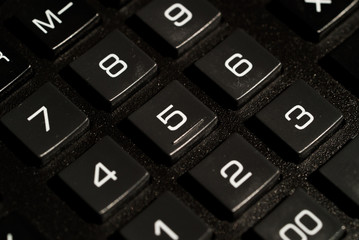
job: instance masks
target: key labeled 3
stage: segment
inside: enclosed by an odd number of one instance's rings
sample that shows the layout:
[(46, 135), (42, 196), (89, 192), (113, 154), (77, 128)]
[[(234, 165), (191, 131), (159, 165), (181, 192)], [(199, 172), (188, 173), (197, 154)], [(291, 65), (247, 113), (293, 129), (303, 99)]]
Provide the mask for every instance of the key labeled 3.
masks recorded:
[(275, 141), (280, 145), (286, 145), (289, 151), (297, 156), (304, 157), (315, 147), (319, 145), (323, 139), (336, 129), (343, 119), (341, 112), (324, 99), (303, 81), (298, 81), (286, 90), (259, 112), (256, 115), (256, 119), (272, 134), (271, 137), (267, 136), (265, 137)]

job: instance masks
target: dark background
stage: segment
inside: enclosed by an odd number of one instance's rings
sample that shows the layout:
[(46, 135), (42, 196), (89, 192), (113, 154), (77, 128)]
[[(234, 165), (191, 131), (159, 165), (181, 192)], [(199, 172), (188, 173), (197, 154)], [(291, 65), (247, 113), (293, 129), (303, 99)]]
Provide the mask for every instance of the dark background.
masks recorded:
[[(351, 35), (359, 26), (359, 11), (353, 14), (327, 37), (318, 44), (306, 41), (272, 13), (268, 8), (269, 0), (210, 0), (224, 15), (219, 27), (191, 50), (179, 58), (165, 57), (156, 47), (143, 38), (131, 19), (135, 12), (150, 0), (135, 0), (121, 8), (107, 7), (99, 1), (89, 0), (89, 4), (100, 13), (103, 22), (66, 52), (54, 59), (38, 56), (5, 26), (4, 21), (11, 18), (19, 10), (32, 2), (28, 1), (5, 0), (0, 7), (0, 38), (13, 47), (27, 59), (32, 66), (35, 74), (9, 95), (2, 99), (0, 106), (0, 117), (15, 107), (46, 82), (50, 81), (90, 118), (90, 129), (78, 140), (59, 154), (47, 165), (39, 168), (28, 163), (30, 157), (21, 153), (23, 148), (11, 144), (6, 135), (0, 133), (0, 190), (3, 200), (3, 208), (0, 214), (4, 216), (11, 212), (19, 212), (30, 220), (44, 236), (50, 239), (105, 239), (126, 224), (161, 193), (169, 189), (188, 206), (215, 231), (216, 239), (230, 240), (237, 239), (295, 189), (300, 186), (346, 226), (348, 233), (346, 239), (359, 239), (359, 221), (350, 217), (319, 191), (308, 177), (327, 161), (350, 139), (358, 133), (359, 100), (340, 84), (343, 79), (332, 77), (319, 63), (328, 53)], [(280, 169), (282, 176), (278, 184), (235, 221), (220, 220), (195, 199), (177, 179), (193, 167), (233, 132), (238, 132)], [(148, 170), (151, 176), (151, 182), (145, 190), (103, 224), (92, 223), (88, 219), (84, 219), (56, 193), (50, 183), (56, 174), (67, 166), (105, 135), (110, 135), (141, 164)], [(344, 114), (345, 122), (338, 131), (301, 163), (293, 163), (291, 159), (283, 158), (266, 144), (263, 139), (248, 127), (247, 122), (258, 111), (293, 82), (300, 79), (308, 83)], [(157, 159), (137, 145), (142, 139), (125, 130), (126, 123), (125, 119), (172, 80), (178, 80), (219, 116), (219, 124), (215, 130), (175, 164), (170, 167), (158, 163)], [(221, 105), (203, 90), (201, 82), (186, 74), (189, 67), (198, 59), (233, 32), (237, 28), (242, 28), (283, 63), (283, 74), (249, 102), (236, 111)], [(160, 73), (141, 90), (112, 112), (104, 111), (91, 101), (91, 98), (81, 94), (81, 85), (77, 86), (72, 78), (67, 78), (62, 73), (68, 64), (115, 29), (120, 30), (157, 62)]]

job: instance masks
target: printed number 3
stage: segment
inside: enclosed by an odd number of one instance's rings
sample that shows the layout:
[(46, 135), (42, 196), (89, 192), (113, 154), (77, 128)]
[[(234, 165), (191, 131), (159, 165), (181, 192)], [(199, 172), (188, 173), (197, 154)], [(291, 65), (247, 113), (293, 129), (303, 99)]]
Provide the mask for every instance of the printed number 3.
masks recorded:
[(301, 126), (297, 124), (294, 126), (299, 130), (303, 130), (309, 126), (314, 120), (314, 116), (310, 113), (305, 110), (302, 106), (298, 105), (297, 105), (291, 109), (285, 114), (285, 118), (289, 121), (291, 121), (291, 117), (290, 116), (294, 111), (299, 110), (302, 112), (298, 115), (297, 115), (296, 119), (299, 120), (305, 116), (306, 116), (309, 118), (307, 122)]

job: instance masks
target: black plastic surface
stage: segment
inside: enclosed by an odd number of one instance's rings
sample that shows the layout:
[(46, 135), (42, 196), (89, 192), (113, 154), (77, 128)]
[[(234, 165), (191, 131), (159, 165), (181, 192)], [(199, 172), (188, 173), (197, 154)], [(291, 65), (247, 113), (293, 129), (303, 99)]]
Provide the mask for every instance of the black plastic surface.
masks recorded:
[[(5, 0), (0, 7), (0, 33), (2, 40), (22, 54), (33, 67), (34, 75), (9, 96), (3, 98), (0, 104), (0, 117), (14, 108), (46, 82), (51, 82), (89, 117), (91, 123), (89, 131), (82, 137), (55, 157), (42, 169), (26, 163), (27, 156), (23, 154), (22, 148), (11, 143), (2, 130), (0, 136), (0, 192), (2, 199), (1, 217), (18, 210), (48, 239), (105, 239), (130, 221), (162, 193), (169, 190), (175, 193), (184, 204), (188, 206), (212, 228), (217, 239), (226, 240), (238, 239), (295, 189), (300, 186), (323, 207), (338, 218), (341, 223), (346, 226), (347, 235), (344, 239), (357, 240), (359, 236), (359, 220), (349, 216), (330, 200), (309, 181), (308, 177), (327, 161), (349, 140), (359, 132), (359, 99), (351, 93), (352, 89), (343, 87), (341, 77), (332, 77), (318, 62), (359, 28), (359, 12), (355, 12), (318, 44), (306, 41), (277, 16), (269, 6), (270, 0), (209, 0), (223, 13), (223, 18), (218, 28), (206, 37), (194, 48), (179, 58), (167, 57), (160, 52), (161, 47), (149, 41), (133, 20), (134, 14), (147, 4), (150, 0), (133, 0), (120, 9), (104, 6), (101, 1), (89, 0), (89, 4), (101, 15), (102, 23), (62, 55), (54, 59), (45, 58), (36, 53), (7, 27), (7, 21), (26, 5), (19, 0)], [(147, 188), (112, 217), (102, 224), (97, 224), (83, 218), (55, 193), (48, 183), (55, 176), (106, 135), (110, 135), (150, 173), (151, 181)], [(235, 221), (220, 220), (191, 195), (177, 180), (203, 159), (234, 132), (239, 133), (281, 171), (281, 179), (277, 185), (246, 211)], [(136, 144), (133, 136), (126, 131), (125, 119), (173, 80), (178, 80), (219, 117), (219, 124), (212, 133), (185, 155), (174, 165), (169, 167), (158, 163), (157, 159), (150, 157)], [(299, 165), (281, 157), (256, 134), (247, 127), (247, 121), (291, 84), (300, 79), (310, 84), (314, 89), (342, 112), (345, 122), (336, 133), (321, 145)], [(159, 75), (112, 113), (104, 111), (80, 94), (72, 78), (66, 78), (62, 71), (76, 58), (83, 54), (117, 28), (158, 63)], [(283, 64), (283, 74), (236, 112), (220, 104), (207, 94), (200, 79), (193, 78), (187, 71), (192, 64), (206, 54), (238, 28), (245, 31), (270, 52)]]

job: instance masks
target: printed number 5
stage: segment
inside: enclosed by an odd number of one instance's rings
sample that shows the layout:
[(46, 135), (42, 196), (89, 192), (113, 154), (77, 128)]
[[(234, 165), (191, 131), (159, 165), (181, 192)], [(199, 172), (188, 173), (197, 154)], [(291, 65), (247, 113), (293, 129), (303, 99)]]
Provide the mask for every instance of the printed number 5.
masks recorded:
[(168, 227), (163, 221), (159, 219), (159, 220), (156, 221), (154, 225), (155, 235), (157, 236), (161, 236), (161, 231), (165, 232), (172, 240), (178, 240), (179, 238), (179, 236)]
[(29, 121), (33, 120), (37, 115), (38, 115), (42, 112), (43, 112), (45, 124), (45, 128), (46, 132), (49, 132), (50, 131), (50, 127), (48, 113), (47, 108), (44, 106), (43, 106), (33, 114), (26, 119)]
[(170, 119), (176, 115), (178, 115), (182, 120), (175, 126), (168, 126), (167, 128), (171, 131), (175, 131), (181, 127), (182, 125), (186, 123), (187, 119), (186, 115), (180, 111), (178, 110), (174, 111), (171, 113), (165, 118), (163, 118), (163, 114), (164, 115), (170, 110), (173, 108), (173, 105), (171, 105), (169, 106), (159, 114), (156, 116), (163, 124), (167, 125)]

